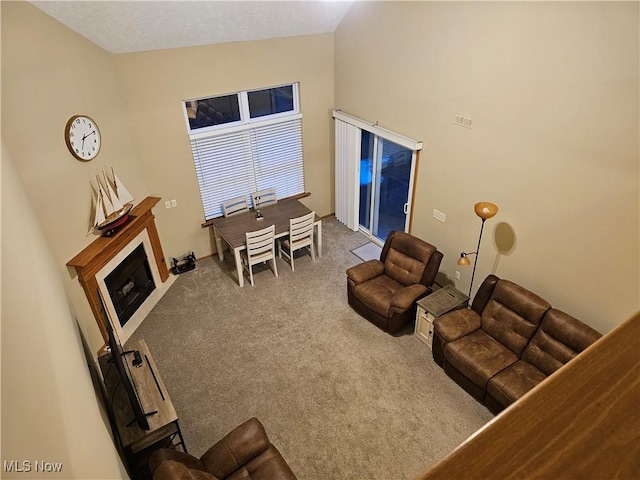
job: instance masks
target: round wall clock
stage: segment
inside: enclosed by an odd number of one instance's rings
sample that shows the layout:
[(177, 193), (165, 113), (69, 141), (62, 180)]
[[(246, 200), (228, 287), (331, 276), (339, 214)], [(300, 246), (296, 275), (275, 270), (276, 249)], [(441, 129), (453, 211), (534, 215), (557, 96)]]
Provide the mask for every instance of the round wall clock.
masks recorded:
[(65, 127), (65, 139), (67, 147), (73, 156), (79, 160), (88, 161), (98, 155), (101, 145), (101, 139), (100, 132), (96, 124), (90, 117), (82, 115), (74, 115), (68, 121)]

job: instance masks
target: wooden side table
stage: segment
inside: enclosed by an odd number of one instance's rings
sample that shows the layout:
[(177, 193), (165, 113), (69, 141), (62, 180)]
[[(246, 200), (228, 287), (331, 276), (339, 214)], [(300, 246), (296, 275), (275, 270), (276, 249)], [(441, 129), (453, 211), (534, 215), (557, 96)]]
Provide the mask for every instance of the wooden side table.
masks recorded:
[(118, 441), (123, 450), (132, 478), (141, 479), (150, 478), (147, 463), (148, 458), (154, 450), (161, 447), (178, 448), (187, 452), (182, 435), (177, 414), (161, 377), (145, 341), (141, 340), (133, 345), (126, 355), (125, 361), (130, 362), (134, 351), (139, 351), (144, 362), (138, 367), (130, 367), (132, 379), (145, 411), (154, 412), (148, 415), (149, 430), (143, 430), (133, 421), (135, 417), (118, 371), (110, 360), (111, 354), (107, 352), (98, 358), (110, 410), (115, 424)]
[(452, 285), (448, 285), (421, 299), (417, 303), (417, 310), (414, 335), (430, 348), (432, 347), (433, 333), (433, 320), (438, 317), (450, 311), (466, 307), (468, 302), (469, 297), (456, 289)]

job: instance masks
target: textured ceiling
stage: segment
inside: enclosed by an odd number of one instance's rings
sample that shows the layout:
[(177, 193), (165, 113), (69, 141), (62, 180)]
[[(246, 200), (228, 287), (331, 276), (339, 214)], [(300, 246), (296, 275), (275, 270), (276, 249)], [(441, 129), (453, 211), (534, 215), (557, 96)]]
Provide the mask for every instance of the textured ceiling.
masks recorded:
[(334, 32), (351, 5), (352, 1), (176, 1), (30, 1), (33, 5), (109, 52), (114, 53), (123, 53), (273, 38)]

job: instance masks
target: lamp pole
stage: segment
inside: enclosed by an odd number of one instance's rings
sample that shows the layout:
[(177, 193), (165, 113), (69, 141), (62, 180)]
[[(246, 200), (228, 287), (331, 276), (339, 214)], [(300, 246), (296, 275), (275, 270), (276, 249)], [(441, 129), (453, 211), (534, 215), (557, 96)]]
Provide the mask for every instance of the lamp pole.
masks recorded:
[(486, 220), (485, 218), (481, 218), (482, 221), (480, 233), (477, 247), (475, 257), (470, 284), (469, 293), (468, 295), (471, 299), (471, 295), (474, 278), (475, 273), (478, 259), (481, 240), (483, 232), (484, 224)]

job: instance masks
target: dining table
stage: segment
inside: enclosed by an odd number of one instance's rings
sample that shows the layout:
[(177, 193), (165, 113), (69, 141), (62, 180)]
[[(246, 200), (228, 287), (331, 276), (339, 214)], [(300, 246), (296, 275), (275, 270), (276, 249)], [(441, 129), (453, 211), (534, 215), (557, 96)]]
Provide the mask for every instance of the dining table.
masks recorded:
[[(286, 198), (267, 206), (262, 207), (257, 211), (252, 209), (245, 212), (225, 217), (220, 217), (212, 220), (211, 225), (213, 229), (216, 247), (220, 261), (224, 261), (224, 243), (226, 243), (233, 252), (239, 286), (244, 286), (244, 277), (240, 252), (246, 249), (246, 233), (262, 229), (274, 224), (275, 228), (275, 239), (289, 235), (290, 219), (299, 217), (312, 211), (297, 199), (293, 198)], [(317, 256), (322, 258), (322, 219), (316, 215), (314, 223), (314, 239)]]

